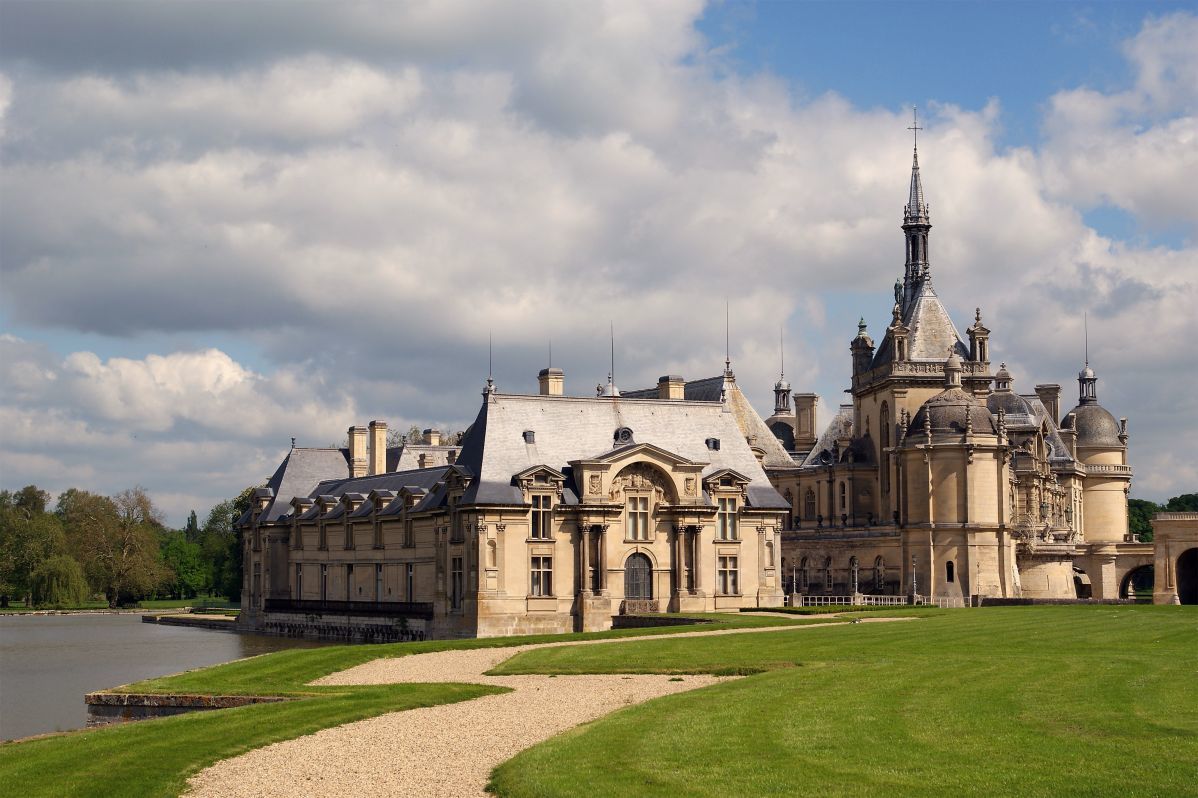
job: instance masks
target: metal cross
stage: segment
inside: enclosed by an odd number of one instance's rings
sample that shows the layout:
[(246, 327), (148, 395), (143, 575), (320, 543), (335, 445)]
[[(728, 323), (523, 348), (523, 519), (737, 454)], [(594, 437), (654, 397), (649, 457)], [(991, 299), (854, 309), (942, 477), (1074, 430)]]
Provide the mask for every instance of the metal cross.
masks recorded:
[(915, 147), (917, 150), (918, 142), (918, 131), (922, 130), (922, 127), (918, 126), (917, 113), (917, 107), (913, 105), (913, 125), (907, 128), (908, 130), (912, 130), (914, 134), (914, 141)]

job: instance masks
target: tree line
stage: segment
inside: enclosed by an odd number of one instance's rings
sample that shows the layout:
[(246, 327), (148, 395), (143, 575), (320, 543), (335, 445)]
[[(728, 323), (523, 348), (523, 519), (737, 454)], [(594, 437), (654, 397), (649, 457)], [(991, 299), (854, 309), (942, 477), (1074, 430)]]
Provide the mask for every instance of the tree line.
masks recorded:
[(1129, 532), (1139, 535), (1142, 541), (1149, 542), (1153, 540), (1153, 532), (1150, 521), (1153, 515), (1159, 512), (1198, 512), (1198, 493), (1189, 493), (1170, 498), (1164, 505), (1147, 500), (1137, 499), (1129, 499), (1128, 503), (1129, 517)]
[(234, 521), (249, 507), (253, 486), (211, 508), (202, 524), (193, 510), (183, 530), (166, 527), (164, 517), (143, 488), (136, 487), (108, 497), (73, 488), (61, 493), (52, 507), (49, 494), (31, 484), (17, 491), (0, 490), (0, 607), (20, 603), (29, 606), (74, 607), (101, 598), (111, 607), (125, 606), (146, 598), (190, 599), (202, 595), (238, 600), (242, 588), (241, 536), (234, 528)]

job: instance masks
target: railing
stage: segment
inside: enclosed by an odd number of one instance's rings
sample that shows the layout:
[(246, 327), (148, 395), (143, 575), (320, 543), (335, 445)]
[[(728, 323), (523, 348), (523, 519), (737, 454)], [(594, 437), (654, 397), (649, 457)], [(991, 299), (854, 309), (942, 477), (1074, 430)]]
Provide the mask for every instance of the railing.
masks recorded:
[(339, 614), (389, 616), (431, 619), (433, 615), (433, 604), (429, 602), (388, 602), (307, 600), (285, 599), (267, 599), (265, 603), (265, 612), (295, 612), (309, 614), (334, 613)]
[(1132, 467), (1120, 464), (1092, 464), (1085, 466), (1086, 474), (1107, 474), (1132, 475)]
[(863, 606), (904, 606), (913, 605), (936, 606), (943, 608), (961, 608), (970, 606), (970, 600), (963, 597), (954, 597), (891, 595), (874, 595), (860, 594), (856, 596), (832, 596), (795, 594), (786, 596), (786, 606), (819, 606), (840, 607)]

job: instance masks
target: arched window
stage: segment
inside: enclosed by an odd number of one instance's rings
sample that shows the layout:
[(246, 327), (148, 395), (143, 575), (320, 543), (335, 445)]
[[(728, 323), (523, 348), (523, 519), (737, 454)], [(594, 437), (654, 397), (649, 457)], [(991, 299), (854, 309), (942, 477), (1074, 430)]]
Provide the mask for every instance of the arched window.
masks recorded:
[(947, 561), (945, 566), (946, 580), (949, 584), (955, 582), (955, 569), (953, 561)]
[(854, 556), (850, 558), (849, 566), (850, 574), (850, 588), (852, 592), (856, 593), (859, 586), (859, 562), (858, 557)]
[(803, 557), (800, 562), (798, 574), (799, 585), (799, 589), (802, 593), (808, 590), (810, 581), (809, 562), (807, 557)]
[(831, 593), (833, 589), (832, 557), (826, 557), (824, 565), (824, 574), (825, 592)]
[(881, 444), (884, 449), (890, 446), (890, 414), (887, 401), (881, 404), (880, 419)]
[(843, 481), (839, 483), (839, 507), (842, 512), (846, 511), (847, 504), (846, 499), (847, 492), (846, 489), (846, 485)]
[(876, 557), (874, 565), (874, 593), (881, 594), (884, 590), (885, 568), (884, 559), (881, 555)]
[(816, 514), (816, 496), (813, 488), (808, 488), (804, 498), (804, 520), (815, 520)]

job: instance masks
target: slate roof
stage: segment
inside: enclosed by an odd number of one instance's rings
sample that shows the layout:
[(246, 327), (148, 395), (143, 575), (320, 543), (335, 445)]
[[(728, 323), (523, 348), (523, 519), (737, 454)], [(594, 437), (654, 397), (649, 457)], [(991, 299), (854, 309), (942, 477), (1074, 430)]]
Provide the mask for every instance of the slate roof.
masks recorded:
[[(733, 410), (718, 402), (650, 399), (625, 396), (589, 398), (492, 394), (483, 403), (478, 416), (463, 441), (458, 464), (474, 477), (462, 502), (490, 504), (523, 504), (521, 492), (512, 483), (513, 476), (533, 466), (546, 465), (572, 477), (568, 462), (596, 458), (615, 449), (614, 432), (621, 427), (631, 428), (634, 444), (648, 443), (690, 460), (707, 464), (701, 473), (705, 476), (728, 467), (749, 477), (748, 505), (760, 508), (784, 508), (788, 506), (772, 486), (745, 439)], [(719, 451), (709, 450), (705, 440), (717, 437), (721, 443)], [(534, 442), (525, 442), (524, 431), (534, 431)], [(764, 434), (780, 448), (758, 417)], [(710, 384), (700, 389), (709, 392)]]
[(267, 487), (273, 490), (274, 499), (260, 518), (261, 522), (270, 523), (278, 520), (291, 512), (290, 502), (294, 496), (309, 496), (313, 486), (323, 481), (346, 475), (348, 468), (347, 450), (330, 448), (292, 448), (267, 483)]
[(397, 447), (392, 447), (387, 450), (386, 467), (387, 471), (413, 470), (419, 468), (419, 458), (421, 454), (426, 455), (425, 467), (431, 467), (449, 464), (448, 453), (460, 451), (460, 447), (445, 445), (431, 445), (406, 443)]
[[(728, 382), (727, 402), (745, 438), (752, 438), (752, 444), (765, 451), (764, 466), (769, 467), (793, 467), (795, 463), (782, 443), (753, 407), (735, 381), (734, 377)], [(725, 386), (725, 377), (721, 376), (705, 378), (685, 383), (684, 396), (685, 401), (719, 402)], [(622, 392), (622, 398), (633, 399), (657, 399), (657, 388)]]
[(824, 465), (820, 461), (820, 456), (823, 451), (831, 452), (837, 440), (851, 438), (854, 409), (852, 405), (841, 405), (838, 410), (804, 460), (802, 466), (815, 466)]
[(374, 489), (389, 490), (397, 493), (405, 486), (416, 487), (431, 491), (434, 486), (443, 479), (448, 467), (442, 466), (433, 468), (417, 469), (353, 478), (343, 478), (323, 481), (310, 489), (309, 496), (330, 495), (339, 497), (347, 493), (358, 493), (367, 494)]

